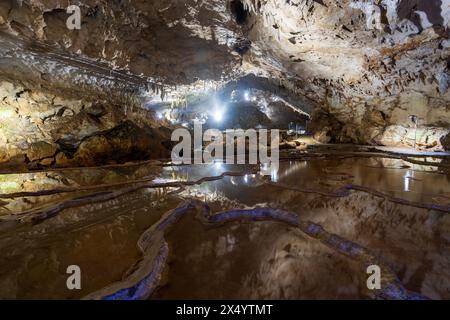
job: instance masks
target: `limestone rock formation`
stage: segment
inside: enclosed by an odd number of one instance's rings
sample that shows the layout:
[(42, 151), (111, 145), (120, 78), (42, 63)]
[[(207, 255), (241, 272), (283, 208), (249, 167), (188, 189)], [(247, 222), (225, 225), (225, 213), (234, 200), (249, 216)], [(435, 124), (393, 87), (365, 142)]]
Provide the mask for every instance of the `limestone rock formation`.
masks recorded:
[(75, 162), (87, 165), (93, 165), (111, 162), (123, 162), (144, 159), (152, 157), (158, 159), (169, 158), (170, 154), (169, 149), (165, 147), (162, 143), (168, 140), (170, 141), (170, 137), (165, 136), (156, 130), (149, 128), (141, 128), (130, 121), (125, 121), (109, 131), (97, 134), (86, 139), (82, 142), (74, 155)]
[[(170, 153), (170, 144), (161, 144), (170, 142), (170, 131), (160, 129), (160, 125), (152, 120), (152, 113), (140, 108), (128, 111), (125, 107), (112, 105), (105, 101), (96, 101), (89, 97), (79, 100), (65, 96), (60, 92), (48, 92), (32, 89), (9, 82), (0, 82), (0, 89), (0, 139), (2, 143), (0, 147), (0, 162), (16, 159), (23, 163), (28, 162), (33, 169), (38, 165), (49, 166), (53, 164), (64, 166), (94, 165), (113, 161), (124, 162), (131, 160), (147, 159), (151, 156), (155, 158), (167, 158)], [(93, 150), (86, 151), (87, 145)]]
[[(449, 39), (449, 18), (448, 1), (292, 1), (282, 2), (274, 0), (262, 1), (243, 1), (249, 12), (247, 19), (248, 35), (254, 49), (244, 58), (247, 66), (270, 77), (281, 79), (283, 85), (317, 103), (313, 118), (317, 123), (317, 132), (319, 136), (329, 128), (329, 133), (333, 140), (369, 144), (377, 143), (375, 137), (379, 136), (392, 125), (408, 128), (412, 124), (408, 122), (408, 115), (417, 115), (426, 136), (431, 136), (431, 143), (425, 145), (430, 148), (443, 149), (439, 142), (440, 136), (434, 134), (434, 127), (449, 127), (450, 120), (448, 111), (450, 94), (448, 89), (450, 52), (448, 47)], [(372, 110), (383, 113), (382, 121), (365, 121)], [(388, 141), (380, 142), (390, 145)]]
[[(84, 138), (115, 127), (125, 120), (130, 120), (142, 128), (146, 124), (154, 128), (170, 126), (142, 106), (168, 105), (176, 115), (180, 106), (190, 104), (192, 95), (226, 92), (236, 84), (255, 88), (280, 96), (292, 106), (310, 115), (309, 131), (321, 142), (350, 143), (395, 146), (411, 146), (414, 138), (419, 148), (430, 150), (443, 150), (450, 125), (450, 46), (449, 29), (450, 13), (448, 0), (353, 0), (333, 1), (293, 0), (289, 1), (267, 0), (187, 0), (123, 1), (117, 2), (94, 0), (73, 2), (81, 9), (81, 30), (71, 30), (66, 26), (68, 2), (48, 0), (5, 0), (0, 3), (0, 53), (4, 56), (0, 63), (0, 161), (7, 161), (27, 154), (31, 146), (41, 143), (57, 146), (57, 150), (73, 155)], [(282, 104), (277, 108), (276, 103), (268, 109), (274, 123), (281, 119), (285, 120), (290, 111)], [(418, 117), (418, 131), (410, 120), (411, 115)]]

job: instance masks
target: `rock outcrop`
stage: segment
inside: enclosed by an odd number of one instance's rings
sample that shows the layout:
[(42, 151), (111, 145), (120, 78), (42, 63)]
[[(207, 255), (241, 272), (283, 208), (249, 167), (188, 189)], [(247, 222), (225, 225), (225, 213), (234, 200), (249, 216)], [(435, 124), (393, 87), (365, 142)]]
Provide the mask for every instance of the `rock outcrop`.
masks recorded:
[[(317, 135), (327, 141), (392, 145), (383, 136), (394, 134), (392, 126), (404, 128), (398, 132), (410, 131), (409, 115), (418, 115), (420, 129), (430, 142), (423, 145), (428, 148), (442, 149), (435, 127), (449, 129), (450, 122), (449, 64), (450, 60), (449, 39), (449, 1), (372, 0), (368, 1), (260, 1), (247, 0), (243, 2), (248, 11), (246, 26), (248, 36), (252, 43), (252, 50), (245, 56), (244, 63), (247, 68), (273, 78), (280, 79), (282, 85), (316, 103), (313, 119)], [(374, 111), (384, 116), (374, 121), (370, 118)], [(396, 136), (393, 140), (409, 140), (402, 136)]]
[(25, 165), (32, 169), (54, 165), (60, 166), (85, 166), (152, 158), (167, 158), (170, 153), (170, 132), (162, 128), (160, 123), (154, 122), (152, 113), (141, 108), (129, 110), (124, 106), (111, 105), (106, 101), (94, 101), (90, 98), (79, 100), (47, 92), (38, 91), (4, 81), (0, 83), (0, 142), (0, 162), (15, 160), (20, 164)]
[(128, 161), (138, 160), (151, 158), (158, 159), (167, 159), (170, 155), (170, 137), (164, 135), (160, 132), (149, 127), (141, 128), (132, 122), (128, 120), (105, 132), (99, 133), (89, 137), (80, 143), (80, 145), (73, 157), (75, 163), (80, 163), (94, 166), (100, 164), (111, 163), (122, 163)]

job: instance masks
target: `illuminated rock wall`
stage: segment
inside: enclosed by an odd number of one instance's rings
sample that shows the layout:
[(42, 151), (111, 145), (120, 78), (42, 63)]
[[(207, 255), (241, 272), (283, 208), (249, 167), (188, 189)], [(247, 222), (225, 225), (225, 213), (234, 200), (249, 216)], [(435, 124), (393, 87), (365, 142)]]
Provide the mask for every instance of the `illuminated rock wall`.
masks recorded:
[[(79, 2), (82, 14), (82, 28), (78, 31), (68, 30), (65, 24), (67, 17), (65, 2), (48, 0), (30, 1), (7, 0), (0, 3), (0, 23), (3, 31), (25, 39), (33, 39), (53, 45), (48, 50), (58, 50), (58, 60), (72, 64), (71, 68), (41, 68), (29, 57), (23, 58), (20, 63), (33, 66), (21, 74), (13, 74), (3, 66), (1, 76), (20, 81), (33, 71), (52, 90), (52, 82), (66, 82), (69, 88), (85, 83), (96, 88), (106, 84), (111, 92), (122, 83), (116, 79), (93, 81), (90, 74), (79, 74), (73, 67), (82, 62), (97, 70), (101, 61), (104, 68), (120, 68), (135, 76), (158, 82), (164, 94), (166, 90), (176, 95), (183, 84), (185, 91), (200, 80), (213, 81), (220, 86), (251, 73), (263, 77), (289, 94), (290, 100), (305, 101), (305, 109), (314, 106), (312, 128), (320, 141), (410, 146), (412, 124), (408, 117), (415, 114), (419, 119), (420, 147), (435, 150), (445, 149), (440, 141), (450, 124), (450, 79), (449, 0), (357, 0), (330, 1), (297, 0), (285, 1), (272, 0), (196, 1), (140, 1), (104, 2), (93, 0)], [(54, 79), (57, 74), (62, 74), (65, 79)]]

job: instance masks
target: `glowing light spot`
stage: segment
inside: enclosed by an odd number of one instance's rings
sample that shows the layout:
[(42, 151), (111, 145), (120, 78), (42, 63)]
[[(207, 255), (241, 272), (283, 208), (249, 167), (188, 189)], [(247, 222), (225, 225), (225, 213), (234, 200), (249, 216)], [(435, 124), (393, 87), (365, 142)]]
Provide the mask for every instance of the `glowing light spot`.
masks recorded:
[(271, 178), (272, 182), (278, 182), (278, 171), (277, 169), (273, 169), (271, 173)]
[(224, 115), (224, 114), (223, 110), (219, 109), (215, 109), (213, 113), (213, 117), (216, 122), (222, 122)]
[(223, 169), (223, 163), (221, 162), (215, 162), (214, 165), (214, 169), (215, 167), (216, 171), (221, 172)]
[(411, 181), (414, 177), (414, 172), (409, 170), (408, 170), (405, 175), (404, 178), (404, 191), (406, 192), (410, 192), (411, 190), (411, 184), (410, 186)]

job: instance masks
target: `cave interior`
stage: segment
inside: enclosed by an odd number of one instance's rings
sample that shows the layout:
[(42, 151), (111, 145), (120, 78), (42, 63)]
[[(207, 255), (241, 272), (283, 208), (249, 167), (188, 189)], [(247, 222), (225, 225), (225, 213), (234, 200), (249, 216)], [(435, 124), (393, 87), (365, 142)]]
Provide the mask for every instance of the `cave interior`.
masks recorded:
[[(311, 300), (374, 299), (403, 300), (419, 299), (450, 300), (450, 0), (135, 0), (107, 1), (1, 0), (0, 5), (0, 299), (59, 299), (170, 300), (174, 299)], [(181, 153), (179, 138), (188, 135)], [(370, 278), (370, 270), (378, 270), (379, 278)], [(71, 271), (82, 275), (78, 280), (71, 278)]]

